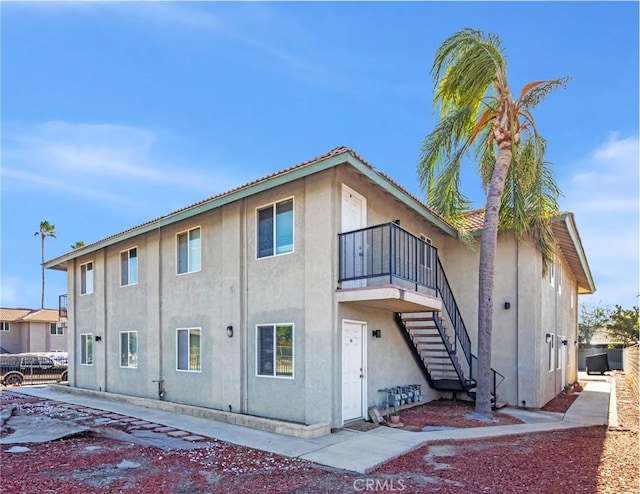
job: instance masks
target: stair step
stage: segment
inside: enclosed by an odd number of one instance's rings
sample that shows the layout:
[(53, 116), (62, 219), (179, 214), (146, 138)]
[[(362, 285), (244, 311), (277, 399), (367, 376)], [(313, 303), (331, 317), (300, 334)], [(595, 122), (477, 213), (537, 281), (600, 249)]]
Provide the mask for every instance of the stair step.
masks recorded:
[(422, 336), (420, 337), (414, 337), (413, 340), (415, 345), (418, 346), (421, 344), (439, 344), (444, 345), (441, 338), (437, 337), (434, 337)]
[(420, 352), (420, 356), (422, 357), (422, 360), (429, 361), (433, 361), (444, 360), (450, 363), (451, 359), (446, 353), (443, 355), (436, 355), (424, 353)]
[(421, 345), (421, 346), (417, 348), (418, 352), (421, 356), (437, 355), (441, 353), (449, 357), (449, 355), (444, 345), (430, 346), (425, 346)]
[(458, 377), (455, 371), (433, 370), (434, 371), (430, 371), (433, 379), (451, 379), (458, 380)]
[(401, 315), (402, 319), (408, 320), (409, 319), (422, 319), (429, 318), (433, 319), (435, 315), (435, 317), (442, 319), (444, 318), (439, 311), (432, 311), (434, 312), (428, 311), (430, 312), (420, 312), (402, 313)]
[(429, 367), (434, 368), (440, 369), (441, 368), (451, 369), (455, 369), (453, 365), (450, 360), (443, 360), (439, 359), (441, 360), (437, 360), (427, 361), (426, 363)]
[(430, 371), (436, 372), (441, 373), (439, 372), (452, 373), (457, 374), (454, 367), (449, 363), (445, 364), (428, 363), (426, 364)]
[(414, 344), (419, 351), (426, 350), (435, 350), (446, 351), (445, 343), (440, 340), (439, 341), (429, 342), (414, 342)]
[(419, 335), (429, 335), (440, 336), (440, 332), (435, 328), (410, 328), (408, 333), (412, 336)]

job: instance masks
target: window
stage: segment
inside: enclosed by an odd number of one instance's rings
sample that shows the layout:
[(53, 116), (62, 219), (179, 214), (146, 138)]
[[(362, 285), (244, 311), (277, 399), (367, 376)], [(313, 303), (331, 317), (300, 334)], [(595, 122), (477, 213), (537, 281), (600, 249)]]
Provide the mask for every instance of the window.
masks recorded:
[(185, 329), (177, 329), (177, 370), (188, 371), (201, 371), (201, 346), (200, 342), (201, 336), (201, 330), (198, 328), (189, 328)]
[(55, 323), (50, 323), (50, 334), (53, 335), (63, 335), (64, 333), (62, 325), (59, 325)]
[(131, 331), (129, 332), (120, 332), (120, 367), (137, 368), (138, 364), (137, 331)]
[(421, 267), (425, 267), (429, 270), (432, 266), (432, 262), (433, 250), (428, 246), (432, 246), (432, 240), (421, 233), (419, 237), (424, 243), (420, 243), (419, 252), (419, 263)]
[(293, 235), (293, 199), (291, 198), (268, 206), (257, 210), (257, 257), (259, 258), (288, 253), (293, 251), (294, 238)]
[(6, 332), (10, 331), (10, 323), (6, 321), (2, 321), (0, 324), (0, 331), (6, 331)]
[(554, 342), (555, 338), (553, 334), (546, 333), (546, 339), (548, 347), (548, 370), (553, 372), (554, 368), (554, 364), (553, 360), (554, 354), (553, 349), (554, 351)]
[(257, 327), (257, 374), (261, 376), (268, 376), (289, 378), (293, 378), (293, 325), (289, 324), (283, 325), (261, 325)]
[(89, 262), (80, 266), (81, 277), (80, 284), (80, 293), (81, 295), (93, 293), (93, 263)]
[(137, 248), (134, 248), (121, 252), (120, 256), (121, 266), (121, 286), (125, 286), (137, 284), (138, 278), (138, 269)]
[(177, 263), (178, 267), (177, 270), (178, 274), (200, 271), (201, 267), (201, 235), (200, 228), (199, 227), (177, 234)]
[(556, 275), (557, 291), (559, 295), (562, 293), (562, 266), (559, 262), (556, 271)]
[(80, 363), (83, 365), (93, 365), (93, 343), (94, 339), (93, 334), (80, 334), (80, 348), (81, 354)]
[(562, 341), (562, 337), (557, 335), (556, 338), (556, 350), (555, 348), (556, 369), (561, 369), (561, 356), (560, 352), (561, 352)]

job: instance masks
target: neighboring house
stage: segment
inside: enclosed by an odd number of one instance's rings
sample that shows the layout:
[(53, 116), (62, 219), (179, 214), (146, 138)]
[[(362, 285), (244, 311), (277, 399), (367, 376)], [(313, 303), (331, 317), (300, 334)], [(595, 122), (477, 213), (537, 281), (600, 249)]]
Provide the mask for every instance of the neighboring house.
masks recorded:
[[(367, 416), (368, 406), (386, 401), (384, 389), (394, 386), (420, 384), (426, 401), (473, 389), (477, 292), (477, 254), (461, 243), (454, 227), (350, 149), (339, 147), (329, 153), (73, 251), (45, 263), (45, 267), (68, 271), (69, 382), (71, 386), (309, 424), (327, 423), (334, 427)], [(501, 235), (497, 271), (493, 366), (505, 379), (497, 390), (498, 400), (538, 408), (560, 391), (563, 382), (576, 377), (577, 295), (595, 290), (571, 214), (556, 219), (554, 229), (558, 235), (557, 265), (553, 276), (542, 278), (541, 257), (534, 247), (516, 244), (509, 235)], [(159, 396), (157, 380), (163, 382), (164, 394)]]
[(59, 311), (51, 309), (26, 309), (0, 308), (0, 345), (6, 353), (13, 353), (67, 351), (67, 343), (66, 324), (59, 321)]

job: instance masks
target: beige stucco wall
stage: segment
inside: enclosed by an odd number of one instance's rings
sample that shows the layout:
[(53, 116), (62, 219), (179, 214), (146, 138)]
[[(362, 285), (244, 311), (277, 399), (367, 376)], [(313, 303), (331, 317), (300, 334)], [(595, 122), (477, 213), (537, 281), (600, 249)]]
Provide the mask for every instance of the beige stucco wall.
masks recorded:
[[(325, 421), (336, 427), (341, 425), (342, 407), (342, 323), (346, 318), (367, 323), (367, 403), (382, 403), (378, 389), (405, 384), (422, 384), (428, 401), (441, 395), (429, 388), (395, 324), (392, 311), (375, 310), (352, 304), (339, 304), (336, 299), (342, 183), (367, 198), (367, 226), (400, 220), (402, 228), (429, 237), (437, 248), (475, 349), (477, 309), (477, 251), (471, 251), (348, 166), (331, 168), (129, 239), (73, 261), (68, 279), (70, 351), (76, 358), (70, 362), (70, 385), (150, 398), (159, 398), (157, 380), (164, 380), (165, 400), (311, 424)], [(540, 258), (533, 246), (518, 244), (510, 237), (500, 237), (495, 295), (493, 367), (508, 377), (500, 388), (500, 400), (529, 407), (539, 407), (557, 388), (555, 371), (551, 377), (538, 370), (544, 362), (544, 332), (551, 329), (575, 327), (575, 311), (565, 311), (571, 293), (567, 289), (558, 297), (542, 280)], [(256, 325), (286, 323), (294, 324), (294, 379), (258, 376), (256, 370)], [(292, 197), (294, 201), (294, 252), (266, 258), (256, 259), (256, 209)], [(201, 372), (188, 372), (176, 370), (176, 328), (201, 328)], [(176, 275), (176, 234), (195, 227), (201, 228), (201, 271)], [(137, 331), (139, 363), (136, 369), (119, 367), (120, 331)], [(120, 251), (134, 247), (138, 248), (138, 284), (120, 287)], [(103, 338), (96, 343), (93, 366), (76, 365), (80, 361), (79, 334), (87, 332)], [(94, 294), (79, 296), (80, 263), (94, 261)], [(383, 338), (375, 339), (369, 336), (372, 329), (383, 329)], [(233, 326), (233, 338), (227, 337), (226, 326)], [(576, 350), (569, 348), (569, 363)], [(563, 312), (554, 312), (558, 302)]]
[[(100, 342), (94, 342), (94, 365), (84, 365), (80, 363), (81, 355), (80, 341), (81, 335), (87, 333), (102, 337), (105, 333), (104, 312), (104, 268), (102, 260), (103, 256), (102, 252), (98, 251), (74, 260), (74, 269), (67, 274), (71, 286), (68, 294), (68, 324), (74, 340), (69, 349), (73, 354), (74, 365), (70, 365), (69, 373), (70, 385), (95, 390), (106, 391), (104, 379), (105, 365), (105, 346)], [(93, 262), (94, 282), (94, 293), (80, 295), (80, 267), (88, 262)], [(68, 359), (72, 361), (71, 352)]]
[(12, 353), (39, 352), (48, 352), (54, 350), (67, 351), (68, 345), (67, 340), (68, 332), (66, 329), (62, 335), (52, 335), (50, 332), (50, 322), (25, 321), (23, 322), (10, 322), (10, 331), (0, 333), (0, 345), (8, 351)]
[[(163, 378), (166, 400), (308, 423), (328, 421), (341, 426), (341, 320), (350, 316), (384, 329), (385, 337), (370, 343), (368, 393), (371, 402), (378, 400), (377, 389), (391, 385), (421, 383), (426, 391), (427, 385), (401, 339), (390, 312), (340, 308), (334, 298), (337, 281), (337, 235), (340, 229), (342, 182), (366, 196), (369, 226), (401, 218), (402, 227), (427, 235), (438, 245), (440, 234), (432, 225), (348, 168), (337, 167), (272, 189), (112, 246), (76, 260), (69, 276), (69, 326), (74, 329), (70, 350), (80, 362), (79, 335), (86, 332), (103, 337), (95, 346), (93, 366), (71, 364), (71, 385), (157, 399), (157, 385), (153, 381)], [(256, 376), (256, 325), (287, 322), (294, 325), (294, 379)], [(256, 208), (294, 197), (294, 252), (257, 260), (256, 256)], [(202, 372), (176, 371), (176, 328), (201, 328)], [(176, 233), (200, 226), (201, 230), (201, 271), (176, 275)], [(138, 368), (121, 368), (119, 360), (120, 331), (138, 331)], [(120, 287), (120, 252), (133, 247), (138, 248), (138, 284)], [(94, 261), (94, 294), (78, 296), (80, 265), (88, 261)], [(235, 336), (228, 338), (225, 327), (232, 325)], [(397, 365), (409, 361), (411, 366)]]
[[(536, 248), (529, 242), (517, 243), (511, 234), (500, 234), (496, 259), (492, 345), (492, 367), (505, 376), (505, 380), (498, 389), (499, 400), (515, 406), (538, 408), (542, 406), (562, 390), (562, 374), (555, 364), (552, 371), (548, 370), (548, 350), (545, 337), (546, 333), (568, 337), (565, 377), (566, 381), (573, 381), (576, 374), (576, 352), (574, 342), (577, 338), (577, 300), (574, 292), (574, 307), (570, 308), (571, 290), (575, 290), (575, 281), (566, 264), (559, 256), (558, 261), (563, 263), (563, 288), (560, 296), (542, 274), (542, 259)], [(470, 335), (475, 354), (477, 346), (477, 312), (479, 244), (475, 243), (471, 249), (452, 239), (445, 242), (443, 264)], [(505, 302), (510, 303), (510, 309), (505, 309)]]
[(9, 331), (4, 331), (0, 332), (0, 346), (1, 346), (11, 353), (19, 353), (24, 351), (23, 348), (24, 348), (21, 335), (22, 323), (15, 323), (11, 322), (9, 327)]

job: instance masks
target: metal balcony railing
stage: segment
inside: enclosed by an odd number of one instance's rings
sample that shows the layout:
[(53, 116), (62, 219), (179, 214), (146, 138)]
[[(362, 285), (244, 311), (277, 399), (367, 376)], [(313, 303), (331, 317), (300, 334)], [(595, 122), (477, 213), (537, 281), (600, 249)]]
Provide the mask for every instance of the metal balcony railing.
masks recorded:
[(67, 319), (67, 294), (62, 294), (64, 295), (59, 295), (59, 319)]
[(411, 285), (416, 290), (420, 287), (436, 289), (436, 271), (437, 249), (394, 223), (388, 223), (339, 234), (339, 282), (370, 280), (370, 285), (393, 284)]
[(460, 346), (469, 365), (471, 365), (471, 342), (467, 331), (438, 255), (437, 248), (404, 229), (394, 222), (379, 225), (339, 234), (339, 282), (344, 283), (362, 281), (373, 285), (385, 283), (412, 287), (417, 290), (421, 287), (437, 291), (448, 314), (456, 336), (453, 349), (454, 354)]

